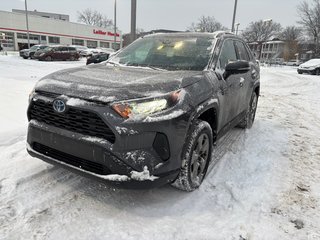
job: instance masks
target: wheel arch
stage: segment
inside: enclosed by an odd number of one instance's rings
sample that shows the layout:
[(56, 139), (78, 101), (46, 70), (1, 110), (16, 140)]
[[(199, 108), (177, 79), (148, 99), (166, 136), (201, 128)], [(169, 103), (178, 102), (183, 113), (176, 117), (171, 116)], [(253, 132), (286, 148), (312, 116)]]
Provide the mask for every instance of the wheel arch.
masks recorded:
[(191, 117), (189, 123), (189, 131), (192, 126), (195, 120), (200, 120), (208, 122), (211, 127), (213, 135), (213, 141), (215, 141), (217, 136), (218, 128), (218, 100), (214, 99), (211, 99), (201, 104), (196, 108), (195, 112)]

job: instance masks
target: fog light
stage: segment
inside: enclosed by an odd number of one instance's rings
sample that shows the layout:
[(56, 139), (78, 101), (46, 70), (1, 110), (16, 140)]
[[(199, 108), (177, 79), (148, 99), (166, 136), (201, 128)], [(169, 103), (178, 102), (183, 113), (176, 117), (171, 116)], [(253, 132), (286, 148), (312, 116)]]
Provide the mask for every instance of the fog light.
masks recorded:
[(153, 146), (154, 149), (163, 161), (165, 161), (169, 159), (170, 157), (170, 150), (168, 140), (165, 134), (161, 133), (157, 133), (154, 141)]

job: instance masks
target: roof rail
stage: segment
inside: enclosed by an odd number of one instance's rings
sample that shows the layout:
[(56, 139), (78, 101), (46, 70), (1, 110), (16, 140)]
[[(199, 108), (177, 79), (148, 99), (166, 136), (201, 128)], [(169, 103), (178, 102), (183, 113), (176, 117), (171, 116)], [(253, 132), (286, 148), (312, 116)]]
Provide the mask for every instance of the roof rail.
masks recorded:
[(220, 37), (222, 35), (234, 35), (235, 37), (235, 34), (231, 32), (227, 31), (217, 31), (215, 32), (217, 37)]

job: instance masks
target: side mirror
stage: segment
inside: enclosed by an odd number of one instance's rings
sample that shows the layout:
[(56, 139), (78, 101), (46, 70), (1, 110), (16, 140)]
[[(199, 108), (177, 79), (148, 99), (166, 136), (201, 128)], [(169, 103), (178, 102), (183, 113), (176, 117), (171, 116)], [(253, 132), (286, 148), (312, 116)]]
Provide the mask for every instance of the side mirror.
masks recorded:
[(230, 75), (239, 74), (247, 73), (251, 69), (250, 65), (248, 61), (237, 61), (228, 64), (225, 69), (224, 77), (225, 79), (229, 77)]

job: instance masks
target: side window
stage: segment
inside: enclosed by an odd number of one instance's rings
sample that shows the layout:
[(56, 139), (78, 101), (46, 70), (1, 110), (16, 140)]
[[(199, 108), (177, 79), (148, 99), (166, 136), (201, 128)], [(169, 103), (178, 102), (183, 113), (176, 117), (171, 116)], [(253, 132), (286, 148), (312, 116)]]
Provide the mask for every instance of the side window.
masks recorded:
[(240, 58), (239, 60), (251, 61), (250, 60), (250, 59), (249, 55), (245, 46), (242, 42), (238, 41), (234, 42), (236, 43), (237, 50), (239, 58)]
[(218, 63), (218, 67), (223, 70), (225, 69), (226, 65), (230, 63), (231, 62), (237, 61), (237, 56), (233, 40), (226, 40), (223, 44)]

